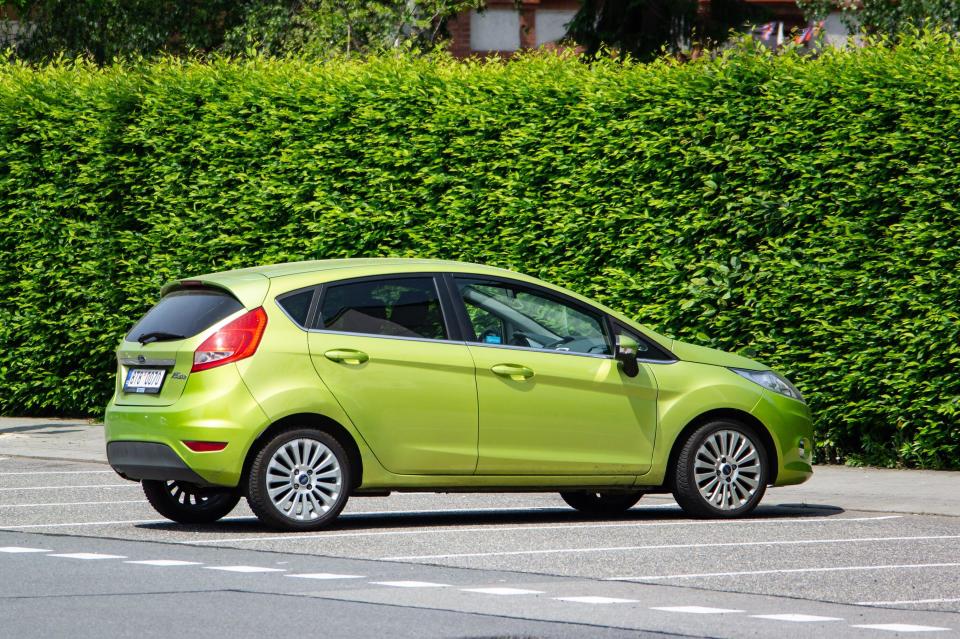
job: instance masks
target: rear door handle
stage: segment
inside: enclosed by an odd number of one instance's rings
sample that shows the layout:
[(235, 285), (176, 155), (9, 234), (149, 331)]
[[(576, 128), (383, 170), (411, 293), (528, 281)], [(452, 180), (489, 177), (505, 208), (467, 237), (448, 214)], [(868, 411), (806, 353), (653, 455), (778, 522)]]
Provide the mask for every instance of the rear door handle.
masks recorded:
[(369, 356), (364, 352), (352, 349), (333, 349), (325, 352), (323, 356), (332, 361), (352, 365), (359, 365), (369, 360)]
[(531, 379), (534, 375), (534, 371), (526, 366), (511, 364), (498, 364), (491, 367), (491, 371), (497, 375), (504, 377), (508, 377), (515, 381), (523, 381)]

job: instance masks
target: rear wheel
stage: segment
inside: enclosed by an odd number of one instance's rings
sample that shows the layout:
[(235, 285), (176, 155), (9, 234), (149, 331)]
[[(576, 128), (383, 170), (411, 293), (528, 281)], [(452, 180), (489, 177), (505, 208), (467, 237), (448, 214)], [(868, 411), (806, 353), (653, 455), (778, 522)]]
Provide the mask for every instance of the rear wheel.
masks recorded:
[(349, 459), (344, 449), (334, 437), (325, 432), (309, 429), (295, 428), (282, 431), (273, 437), (256, 455), (251, 465), (248, 481), (248, 501), (252, 510), (263, 523), (281, 529), (301, 531), (321, 529), (333, 521), (339, 514), (346, 503), (352, 478), (352, 470)]
[(641, 499), (644, 493), (635, 491), (627, 492), (610, 492), (606, 491), (592, 492), (561, 492), (560, 496), (570, 506), (583, 513), (593, 515), (613, 515), (627, 511)]
[(764, 495), (769, 474), (767, 452), (762, 442), (753, 429), (734, 421), (721, 420), (708, 423), (696, 430), (681, 447), (674, 470), (673, 495), (686, 513), (698, 517), (731, 518), (744, 516), (755, 508)]
[(241, 497), (236, 490), (200, 486), (187, 482), (179, 481), (143, 480), (141, 484), (148, 501), (159, 514), (178, 523), (191, 524), (203, 524), (215, 522), (231, 512)]

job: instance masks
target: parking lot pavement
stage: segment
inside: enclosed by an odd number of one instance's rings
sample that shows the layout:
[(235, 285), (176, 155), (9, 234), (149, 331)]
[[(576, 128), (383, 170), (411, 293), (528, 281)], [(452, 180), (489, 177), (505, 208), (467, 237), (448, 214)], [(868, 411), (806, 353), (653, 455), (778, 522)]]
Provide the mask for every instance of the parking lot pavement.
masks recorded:
[(753, 517), (741, 521), (687, 520), (670, 498), (649, 495), (623, 517), (600, 520), (583, 518), (551, 494), (397, 494), (387, 498), (354, 498), (334, 528), (311, 534), (280, 533), (263, 528), (243, 505), (216, 526), (183, 526), (161, 520), (147, 504), (137, 484), (124, 481), (102, 464), (6, 457), (0, 465), (0, 628), (8, 621), (24, 626), (15, 636), (31, 636), (29, 622), (58, 635), (53, 619), (83, 611), (86, 617), (107, 622), (123, 593), (127, 618), (143, 634), (169, 634), (162, 611), (182, 606), (200, 612), (210, 634), (246, 619), (237, 629), (267, 628), (264, 618), (306, 611), (337, 623), (333, 636), (368, 635), (402, 625), (413, 636), (636, 636), (636, 632), (725, 637), (808, 636), (813, 631), (839, 636), (893, 636), (906, 633), (960, 635), (960, 521), (957, 517), (847, 510), (831, 504), (797, 507), (785, 488), (771, 494)]

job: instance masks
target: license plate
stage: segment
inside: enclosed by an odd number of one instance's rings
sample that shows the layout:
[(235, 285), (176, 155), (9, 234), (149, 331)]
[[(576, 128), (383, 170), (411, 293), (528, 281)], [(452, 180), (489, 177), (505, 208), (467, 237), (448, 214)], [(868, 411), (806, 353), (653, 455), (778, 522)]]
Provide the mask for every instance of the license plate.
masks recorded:
[(127, 393), (141, 393), (145, 394), (154, 393), (159, 393), (167, 370), (152, 368), (132, 368), (128, 370), (126, 379), (122, 390)]

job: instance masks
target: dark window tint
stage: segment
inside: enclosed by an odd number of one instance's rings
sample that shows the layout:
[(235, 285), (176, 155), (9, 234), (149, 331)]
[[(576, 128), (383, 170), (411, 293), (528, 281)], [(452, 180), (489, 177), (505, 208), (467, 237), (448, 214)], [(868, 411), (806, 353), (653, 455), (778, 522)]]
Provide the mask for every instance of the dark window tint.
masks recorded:
[(447, 339), (441, 308), (433, 278), (427, 277), (411, 277), (368, 281), (325, 287), (321, 310), (322, 327), (331, 330), (382, 335), (434, 339)]
[(131, 330), (127, 336), (130, 341), (137, 341), (143, 336), (156, 332), (158, 340), (167, 340), (193, 336), (244, 307), (236, 299), (226, 293), (210, 289), (201, 290), (182, 290), (173, 292), (163, 297)]
[(296, 323), (302, 327), (306, 327), (307, 318), (314, 291), (312, 289), (302, 292), (286, 295), (277, 299), (278, 305), (282, 307), (291, 318)]
[(457, 282), (474, 334), (472, 341), (488, 344), (501, 344), (576, 353), (609, 354), (610, 350), (602, 316), (560, 299), (525, 287), (496, 282), (467, 280), (457, 278)]
[(638, 343), (637, 354), (638, 358), (646, 360), (663, 361), (674, 361), (674, 357), (664, 350), (652, 342), (635, 331), (628, 329), (617, 322), (616, 329), (617, 336), (626, 335), (631, 337)]

